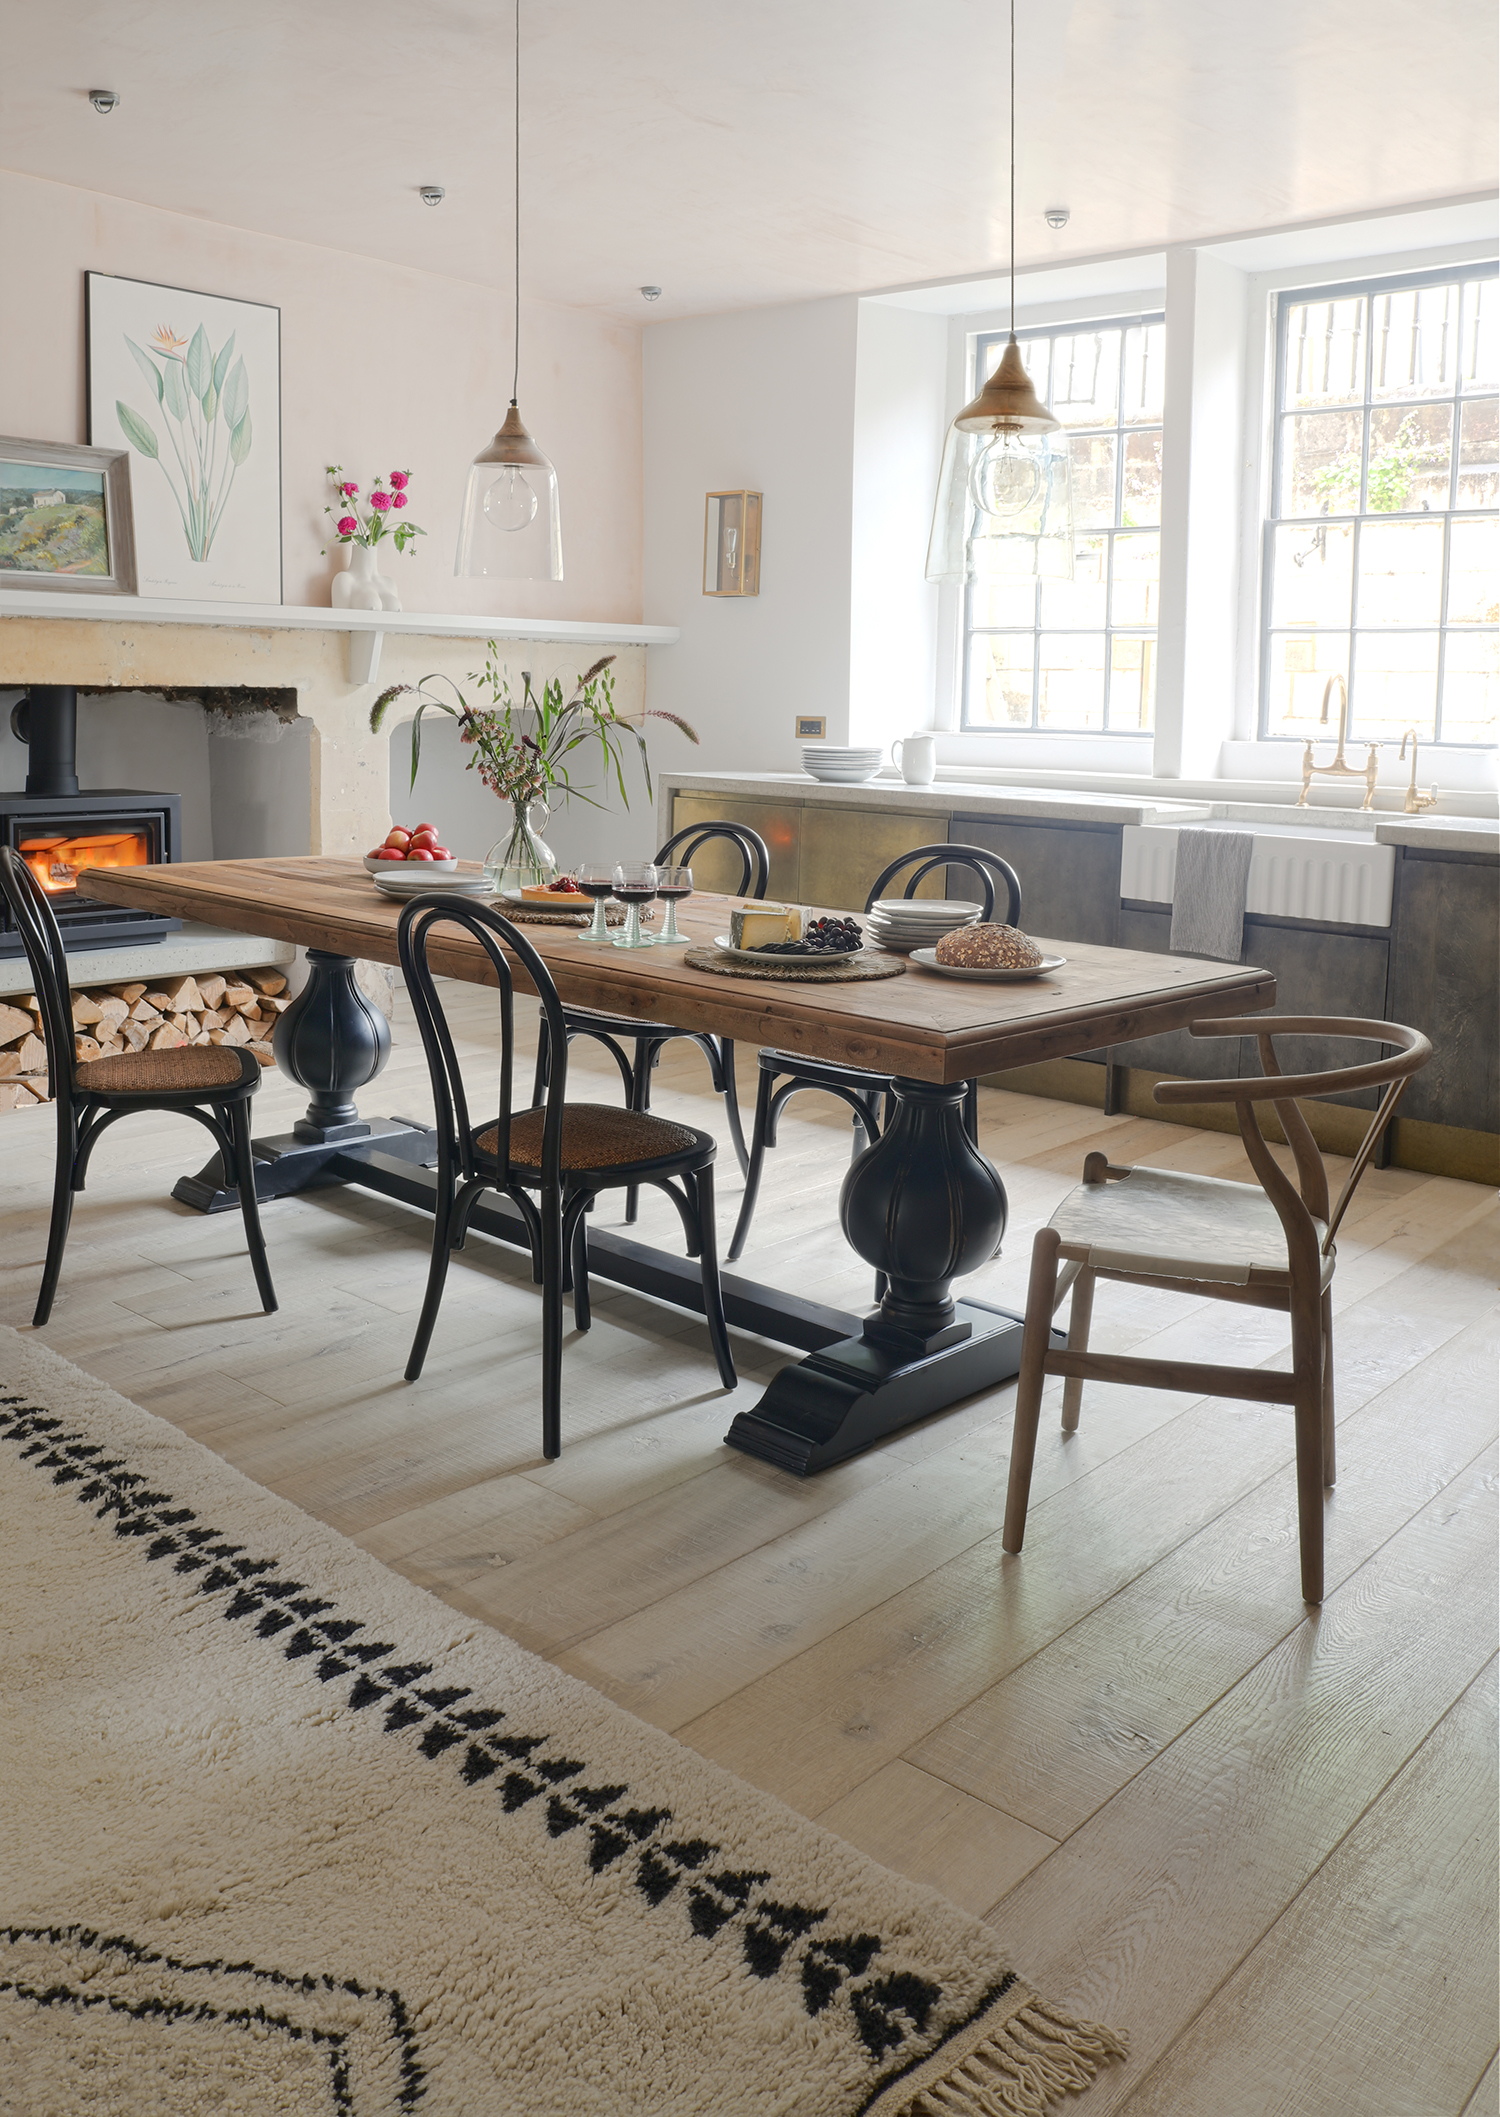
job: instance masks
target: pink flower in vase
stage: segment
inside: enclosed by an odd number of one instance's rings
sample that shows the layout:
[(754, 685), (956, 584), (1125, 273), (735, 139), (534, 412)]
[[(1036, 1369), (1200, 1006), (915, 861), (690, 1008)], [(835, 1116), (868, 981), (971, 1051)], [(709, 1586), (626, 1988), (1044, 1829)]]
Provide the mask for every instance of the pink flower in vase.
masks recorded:
[(404, 491), (398, 490), (392, 495), (391, 504), (396, 509), (404, 508), (407, 503), (407, 496)]
[(342, 536), (351, 536), (357, 533), (359, 526), (357, 519), (351, 515), (340, 518), (337, 524), (338, 533)]
[(394, 491), (402, 492), (409, 482), (409, 472), (392, 472), (389, 477), (389, 482)]
[(377, 489), (370, 495), (370, 505), (379, 512), (383, 513), (389, 509), (392, 503), (390, 494)]
[(339, 488), (341, 494), (350, 500), (359, 494), (360, 487), (354, 483), (344, 483)]

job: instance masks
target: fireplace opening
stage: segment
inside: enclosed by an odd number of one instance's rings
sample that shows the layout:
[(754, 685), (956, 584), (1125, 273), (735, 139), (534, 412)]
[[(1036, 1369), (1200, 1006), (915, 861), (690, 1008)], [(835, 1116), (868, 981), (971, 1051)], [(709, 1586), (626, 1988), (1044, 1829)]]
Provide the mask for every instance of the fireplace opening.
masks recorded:
[[(155, 864), (180, 859), (180, 796), (130, 789), (79, 789), (76, 768), (76, 687), (35, 685), (11, 714), (12, 731), (28, 748), (28, 769), (24, 793), (0, 792), (0, 840), (17, 850), (52, 904), (68, 951), (157, 942), (182, 927), (179, 919), (98, 903), (78, 895), (78, 877), (91, 868)], [(6, 908), (0, 927), (0, 958), (21, 954), (21, 938)]]

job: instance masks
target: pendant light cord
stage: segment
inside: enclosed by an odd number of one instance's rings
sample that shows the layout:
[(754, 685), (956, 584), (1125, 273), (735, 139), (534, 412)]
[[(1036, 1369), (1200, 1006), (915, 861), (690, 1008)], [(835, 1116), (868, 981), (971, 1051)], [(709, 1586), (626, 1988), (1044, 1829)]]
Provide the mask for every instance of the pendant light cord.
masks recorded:
[[(515, 174), (514, 191), (515, 222), (514, 229), (514, 350), (512, 408), (517, 405), (519, 362), (519, 270), (520, 206), (519, 190), (521, 161), (519, 131), (520, 119), (520, 0), (515, 0), (514, 110), (515, 117), (514, 136)], [(1012, 115), (1012, 158), (1014, 120)]]
[(1010, 0), (1010, 336), (1014, 340), (1015, 302), (1015, 254), (1016, 250), (1015, 213), (1015, 0)]

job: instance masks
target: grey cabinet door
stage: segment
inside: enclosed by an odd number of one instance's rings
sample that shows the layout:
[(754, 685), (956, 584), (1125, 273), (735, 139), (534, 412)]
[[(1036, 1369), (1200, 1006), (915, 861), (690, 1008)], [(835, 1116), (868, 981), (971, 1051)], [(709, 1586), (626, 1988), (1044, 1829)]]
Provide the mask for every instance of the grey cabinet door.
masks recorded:
[(1433, 1041), (1434, 1059), (1409, 1085), (1399, 1116), (1493, 1133), (1500, 1130), (1500, 1068), (1497, 1064), (1497, 965), (1500, 961), (1500, 861), (1404, 847), (1396, 864), (1393, 934), (1387, 1017), (1420, 1029)]
[[(1246, 918), (1242, 961), (1270, 971), (1277, 978), (1277, 1013), (1383, 1018), (1389, 949), (1385, 935), (1344, 928), (1307, 926), (1253, 915)], [(1254, 1040), (1197, 1039), (1184, 1030), (1112, 1049), (1110, 1057), (1118, 1063), (1197, 1079), (1220, 1078), (1261, 1072)], [(1325, 1069), (1374, 1057), (1376, 1048), (1353, 1042), (1281, 1038), (1277, 1047), (1283, 1071)], [(1125, 908), (1121, 912), (1121, 945), (1167, 953), (1171, 911)], [(1374, 1093), (1338, 1099), (1373, 1105)]]
[[(1037, 824), (954, 816), (950, 839), (997, 853), (1015, 869), (1023, 889), (1022, 922), (1027, 933), (1051, 940), (1119, 944), (1122, 827), (1058, 822)], [(981, 893), (963, 870), (951, 869), (949, 887), (955, 898), (977, 899)]]

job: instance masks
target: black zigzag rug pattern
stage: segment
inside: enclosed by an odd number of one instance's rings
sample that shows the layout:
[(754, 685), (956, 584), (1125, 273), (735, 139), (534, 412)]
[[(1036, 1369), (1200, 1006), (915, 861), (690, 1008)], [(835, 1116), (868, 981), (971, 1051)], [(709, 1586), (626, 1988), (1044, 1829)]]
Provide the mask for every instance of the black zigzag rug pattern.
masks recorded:
[(67, 1928), (0, 1926), (0, 1995), (39, 2009), (101, 2010), (154, 2024), (165, 2033), (182, 2024), (236, 2038), (263, 2036), (306, 2045), (321, 2058), (330, 2117), (355, 2117), (380, 2102), (403, 2112), (415, 2110), (426, 2092), (418, 2042), (400, 1994), (327, 1975), (297, 1975), (216, 1959), (189, 1962), (75, 1925)]
[[(591, 1878), (627, 1871), (641, 1904), (677, 1925), (683, 1946), (719, 1950), (750, 1989), (789, 1980), (799, 2010), (825, 2031), (839, 2023), (850, 2050), (840, 2071), (858, 2090), (835, 2105), (848, 2113), (1045, 2107), (1063, 2090), (1082, 2087), (1121, 2044), (1038, 2003), (1006, 1968), (981, 1985), (970, 1961), (952, 1978), (876, 1931), (842, 1923), (832, 1907), (693, 1826), (658, 1789), (626, 1780), (543, 1726), (519, 1724), (514, 1711), (403, 1647), (392, 1626), (375, 1623), (326, 1594), (271, 1550), (256, 1550), (135, 1467), (129, 1455), (31, 1396), (0, 1390), (0, 1442), (40, 1480), (85, 1509), (148, 1567), (168, 1569), (190, 1583), (198, 1610), (207, 1607), (284, 1667), (311, 1671), (349, 1721), (377, 1722), (387, 1737), (447, 1776), (457, 1798), (484, 1802), (508, 1828), (541, 1833)], [(393, 1992), (369, 1992), (330, 1971), (309, 1976), (240, 1963), (236, 1977), (266, 1980), (266, 1992), (340, 1991), (370, 2002), (400, 2046), (398, 2089), (386, 2107), (414, 2110), (423, 2098), (425, 2074), (403, 2000)], [(155, 1957), (162, 1974), (221, 1973), (226, 1965), (188, 1965)], [(139, 1967), (151, 1954), (120, 1936), (103, 1944)], [(330, 2068), (330, 2110), (343, 2112), (340, 2064)], [(1004, 2076), (1007, 2100), (961, 2099), (994, 2086)], [(310, 2018), (291, 2025), (299, 2035), (329, 2034)], [(929, 2103), (918, 2084), (943, 2089), (943, 2100)]]

